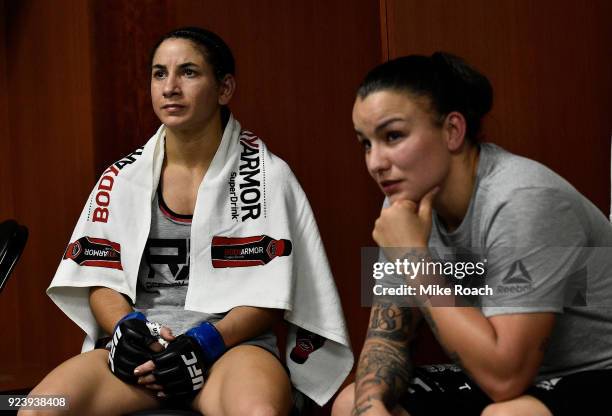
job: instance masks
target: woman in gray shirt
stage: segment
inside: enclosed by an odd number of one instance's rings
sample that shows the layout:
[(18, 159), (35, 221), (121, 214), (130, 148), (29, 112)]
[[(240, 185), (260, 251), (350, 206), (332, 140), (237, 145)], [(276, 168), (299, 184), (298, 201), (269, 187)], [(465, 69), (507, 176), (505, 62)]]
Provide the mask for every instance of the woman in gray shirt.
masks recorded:
[[(612, 381), (612, 310), (609, 306), (612, 295), (612, 256), (606, 255), (612, 243), (612, 226), (597, 208), (558, 175), (536, 162), (512, 154), (494, 145), (479, 142), (481, 118), (492, 108), (492, 89), (488, 79), (459, 58), (442, 52), (427, 56), (408, 56), (389, 61), (372, 70), (359, 88), (353, 110), (353, 120), (358, 139), (364, 149), (367, 169), (387, 198), (372, 233), (387, 261), (435, 265), (403, 279), (406, 292), (388, 291), (374, 299), (367, 337), (361, 354), (355, 383), (344, 390), (334, 404), (333, 415), (435, 415), (439, 414), (492, 415), (545, 415), (584, 414), (587, 407), (608, 402), (602, 389)], [(408, 353), (414, 330), (423, 317), (455, 364), (412, 368)], [(441, 262), (440, 253), (449, 250), (455, 254), (443, 261), (458, 266), (461, 259), (476, 259), (475, 263), (486, 264), (486, 274), (468, 279), (433, 267)], [(463, 297), (462, 289), (470, 289), (473, 296)], [(434, 283), (436, 290), (422, 290)]]

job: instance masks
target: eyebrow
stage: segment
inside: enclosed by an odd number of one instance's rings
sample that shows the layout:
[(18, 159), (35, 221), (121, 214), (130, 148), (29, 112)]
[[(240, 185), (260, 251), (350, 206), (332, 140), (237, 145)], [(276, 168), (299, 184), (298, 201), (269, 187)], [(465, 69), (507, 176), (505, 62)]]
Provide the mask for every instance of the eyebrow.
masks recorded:
[[(394, 117), (392, 118), (387, 120), (382, 123), (375, 128), (375, 133), (378, 134), (379, 132), (390, 124), (397, 121), (409, 122), (410, 120), (411, 119), (406, 119), (399, 117)], [(355, 128), (355, 133), (360, 136), (365, 137), (365, 135), (359, 130)]]
[[(180, 65), (179, 66), (181, 69), (192, 66), (197, 67), (198, 67), (198, 65), (192, 62), (187, 62)], [(154, 64), (153, 66), (152, 64), (152, 69), (166, 69), (168, 68), (164, 65), (158, 64)]]
[(379, 125), (375, 128), (375, 133), (379, 133), (379, 132), (390, 124), (397, 121), (408, 121), (400, 117), (394, 117), (385, 121)]

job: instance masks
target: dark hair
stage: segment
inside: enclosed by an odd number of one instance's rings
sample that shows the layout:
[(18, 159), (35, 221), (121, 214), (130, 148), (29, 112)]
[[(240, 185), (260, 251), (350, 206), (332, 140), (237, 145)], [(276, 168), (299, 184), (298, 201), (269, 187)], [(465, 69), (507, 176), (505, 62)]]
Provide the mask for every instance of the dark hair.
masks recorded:
[(418, 97), (426, 97), (430, 99), (431, 110), (435, 115), (435, 121), (438, 125), (443, 121), (446, 115), (453, 111), (461, 113), (466, 120), (467, 128), (466, 137), (474, 143), (478, 142), (482, 118), (491, 110), (493, 99), (493, 89), (488, 79), (457, 56), (442, 52), (435, 52), (431, 57), (419, 55), (413, 55), (397, 58), (380, 65), (369, 72), (357, 91), (357, 96), (362, 99), (374, 92), (384, 90), (391, 90), (405, 92)]
[(149, 62), (152, 63), (155, 53), (163, 41), (172, 38), (191, 40), (200, 50), (208, 64), (212, 66), (216, 78), (220, 83), (227, 74), (235, 75), (235, 63), (233, 55), (230, 49), (220, 36), (211, 31), (197, 27), (183, 27), (171, 31), (160, 38), (151, 50)]

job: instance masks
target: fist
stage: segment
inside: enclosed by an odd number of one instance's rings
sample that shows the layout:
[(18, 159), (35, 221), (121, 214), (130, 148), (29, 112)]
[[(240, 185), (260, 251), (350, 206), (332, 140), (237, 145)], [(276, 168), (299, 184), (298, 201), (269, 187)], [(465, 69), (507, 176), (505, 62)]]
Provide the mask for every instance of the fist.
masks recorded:
[(142, 313), (132, 312), (120, 320), (113, 331), (111, 350), (109, 354), (109, 366), (111, 370), (117, 377), (126, 382), (132, 384), (136, 384), (137, 378), (134, 374), (134, 369), (141, 364), (151, 359), (152, 355), (152, 351), (149, 347), (158, 341), (155, 331), (148, 326), (149, 323)]
[(153, 372), (156, 381), (163, 389), (164, 394), (168, 397), (192, 397), (203, 387), (209, 368), (207, 365), (198, 342), (193, 337), (186, 335), (180, 335), (174, 341), (170, 342), (167, 348), (163, 351), (153, 355), (153, 361), (155, 365)]
[(406, 250), (410, 248), (423, 248), (427, 247), (431, 231), (432, 221), (432, 202), (439, 188), (434, 188), (425, 195), (418, 204), (413, 201), (407, 200), (397, 200), (389, 207), (382, 209), (379, 217), (376, 221), (372, 236), (376, 243), (384, 250), (388, 260), (392, 261), (401, 257)]

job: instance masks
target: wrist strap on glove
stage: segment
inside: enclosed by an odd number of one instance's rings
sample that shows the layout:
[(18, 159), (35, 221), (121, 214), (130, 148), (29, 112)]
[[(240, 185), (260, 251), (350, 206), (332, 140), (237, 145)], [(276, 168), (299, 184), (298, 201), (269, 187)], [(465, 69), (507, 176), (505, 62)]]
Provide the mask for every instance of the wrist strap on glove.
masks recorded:
[(193, 337), (199, 345), (201, 349), (207, 365), (212, 365), (227, 349), (221, 334), (219, 332), (214, 325), (208, 322), (205, 322), (187, 331), (185, 335)]
[(119, 320), (115, 326), (114, 331), (115, 331), (120, 324), (127, 320), (132, 319), (136, 319), (144, 321), (148, 321), (147, 320), (144, 314), (140, 312), (134, 311), (127, 314)]

